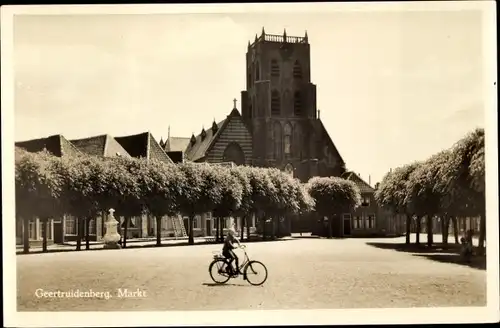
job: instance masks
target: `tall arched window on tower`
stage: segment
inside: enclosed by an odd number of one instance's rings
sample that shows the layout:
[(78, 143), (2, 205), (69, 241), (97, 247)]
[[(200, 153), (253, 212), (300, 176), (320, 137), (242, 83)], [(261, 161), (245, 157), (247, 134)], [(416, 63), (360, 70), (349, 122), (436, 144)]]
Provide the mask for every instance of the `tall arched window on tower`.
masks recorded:
[(297, 116), (301, 116), (303, 115), (302, 106), (302, 99), (300, 91), (296, 91), (294, 94), (294, 115)]
[(277, 159), (281, 159), (282, 157), (282, 128), (280, 122), (275, 122), (273, 125), (273, 132), (274, 152), (274, 158)]
[(255, 80), (258, 81), (260, 80), (260, 66), (259, 62), (256, 62), (255, 69)]
[(300, 124), (301, 123), (297, 122), (294, 127), (293, 132), (293, 143), (294, 147), (293, 148), (293, 152), (294, 156), (299, 158), (302, 159), (303, 155), (303, 150), (302, 146), (303, 142), (303, 138)]
[(274, 116), (280, 116), (281, 112), (281, 103), (280, 94), (277, 90), (273, 90), (271, 96), (271, 115)]
[(292, 128), (290, 124), (288, 123), (287, 123), (284, 128), (284, 151), (285, 155), (290, 155), (291, 153), (291, 146), (292, 132)]
[(302, 79), (302, 69), (300, 63), (297, 61), (295, 61), (293, 68), (293, 77), (296, 79)]
[(280, 67), (278, 61), (275, 59), (274, 58), (271, 62), (271, 76), (278, 77), (280, 74)]

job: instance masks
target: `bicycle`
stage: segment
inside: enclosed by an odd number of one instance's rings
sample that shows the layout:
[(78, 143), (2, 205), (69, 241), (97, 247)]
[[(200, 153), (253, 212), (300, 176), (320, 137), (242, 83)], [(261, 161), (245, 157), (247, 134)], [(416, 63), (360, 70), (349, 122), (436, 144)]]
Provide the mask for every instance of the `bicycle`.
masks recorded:
[[(244, 252), (244, 261), (239, 267), (240, 272), (243, 272), (243, 279), (247, 281), (250, 284), (256, 286), (262, 285), (267, 279), (268, 274), (266, 266), (261, 261), (250, 260), (245, 249), (245, 244), (240, 247)], [(238, 277), (238, 274), (232, 274), (236, 271), (232, 263), (231, 263), (229, 268), (229, 260), (224, 257), (220, 252), (216, 252), (209, 266), (209, 272), (212, 280), (217, 284), (224, 284), (232, 278)], [(253, 281), (253, 276), (257, 277), (259, 275), (258, 268), (263, 272), (263, 279), (260, 281)], [(223, 277), (220, 281), (215, 278), (219, 276)]]

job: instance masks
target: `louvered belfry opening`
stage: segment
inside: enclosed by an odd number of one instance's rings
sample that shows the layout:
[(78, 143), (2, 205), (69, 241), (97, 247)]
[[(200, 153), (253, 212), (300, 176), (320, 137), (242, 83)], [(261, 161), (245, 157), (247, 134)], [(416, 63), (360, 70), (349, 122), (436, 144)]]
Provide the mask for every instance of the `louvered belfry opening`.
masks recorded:
[(293, 68), (293, 77), (296, 79), (302, 79), (302, 69), (300, 63), (297, 61), (295, 61)]
[(301, 116), (303, 115), (302, 104), (302, 100), (300, 91), (296, 91), (294, 94), (294, 115), (297, 116)]
[(279, 77), (280, 73), (280, 68), (279, 64), (277, 60), (273, 59), (271, 62), (271, 76), (275, 77)]

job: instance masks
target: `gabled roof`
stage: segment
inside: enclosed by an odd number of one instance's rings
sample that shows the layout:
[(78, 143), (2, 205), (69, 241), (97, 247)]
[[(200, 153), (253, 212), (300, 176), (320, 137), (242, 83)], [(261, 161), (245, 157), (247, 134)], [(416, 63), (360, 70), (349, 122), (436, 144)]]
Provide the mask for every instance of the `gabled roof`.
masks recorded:
[(154, 159), (169, 163), (172, 163), (172, 161), (166, 153), (160, 146), (156, 140), (149, 131), (143, 133), (134, 135), (118, 137), (113, 138), (127, 151), (130, 156), (138, 158)]
[(324, 135), (325, 135), (328, 142), (332, 148), (337, 154), (343, 164), (345, 164), (345, 162), (339, 152), (333, 141), (328, 132), (322, 121), (318, 118), (318, 119), (311, 122), (316, 122), (312, 124), (317, 124), (316, 127), (320, 127), (321, 130)]
[[(204, 158), (206, 154), (216, 142), (224, 129), (228, 124), (232, 117), (241, 117), (241, 115), (237, 109), (233, 108), (229, 115), (223, 120), (216, 124), (217, 128), (215, 134), (213, 129), (215, 122), (213, 123), (211, 128), (205, 131), (205, 137), (202, 137), (202, 133), (195, 137), (194, 138), (194, 134), (191, 138), (187, 148), (186, 149), (186, 154), (187, 158), (191, 161), (197, 161)], [(192, 143), (191, 139), (196, 142)]]
[(342, 176), (343, 179), (349, 180), (353, 182), (357, 185), (360, 190), (361, 193), (371, 193), (375, 191), (376, 190), (372, 187), (360, 177), (360, 176), (353, 172), (345, 172)]
[(29, 152), (39, 152), (45, 149), (50, 153), (57, 157), (68, 156), (77, 156), (82, 153), (62, 135), (54, 135), (44, 138), (34, 139), (26, 141), (16, 142), (15, 145), (17, 147), (22, 148)]
[(168, 152), (173, 151), (180, 151), (185, 152), (190, 142), (190, 138), (178, 137), (169, 137), (165, 143), (164, 149)]
[(130, 155), (114, 138), (107, 134), (102, 135), (81, 139), (69, 140), (73, 145), (82, 152), (89, 155), (107, 157), (112, 157), (117, 155), (127, 157), (131, 157)]

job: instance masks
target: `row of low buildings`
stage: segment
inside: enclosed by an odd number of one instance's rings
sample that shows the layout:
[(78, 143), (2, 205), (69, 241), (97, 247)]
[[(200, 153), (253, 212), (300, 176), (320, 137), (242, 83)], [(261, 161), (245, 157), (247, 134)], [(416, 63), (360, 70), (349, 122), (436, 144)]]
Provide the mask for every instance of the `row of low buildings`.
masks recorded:
[[(173, 144), (172, 140), (167, 140), (167, 144), (180, 148), (179, 152), (166, 150), (164, 141), (158, 143), (151, 133), (146, 132), (141, 134), (119, 137), (113, 137), (109, 135), (102, 135), (83, 139), (69, 140), (61, 135), (55, 135), (45, 138), (16, 142), (15, 146), (31, 152), (46, 150), (55, 156), (74, 156), (82, 153), (94, 156), (103, 157), (121, 156), (160, 160), (169, 163), (182, 162), (186, 156), (182, 148), (182, 143)], [(77, 240), (79, 220), (71, 216), (65, 216), (61, 218), (52, 218), (47, 225), (47, 238), (49, 243), (62, 243)], [(127, 235), (128, 238), (152, 238), (157, 236), (156, 220), (148, 214), (130, 219)], [(186, 236), (187, 218), (188, 217), (163, 217), (161, 221), (161, 237), (181, 237)], [(194, 236), (211, 236), (215, 235), (216, 224), (210, 213), (196, 217), (194, 221)], [(102, 239), (105, 233), (106, 212), (91, 220), (89, 224), (89, 236), (92, 241), (98, 241)], [(44, 226), (39, 218), (30, 221), (28, 229), (30, 243), (34, 244), (41, 243)], [(16, 222), (16, 243), (21, 245), (24, 231), (23, 222), (19, 218)], [(223, 218), (222, 223), (223, 230), (235, 226), (239, 230), (239, 223), (231, 218)], [(115, 216), (121, 219), (123, 234), (124, 222), (119, 209), (116, 209)], [(255, 220), (254, 217), (251, 221), (251, 231), (255, 231)]]

